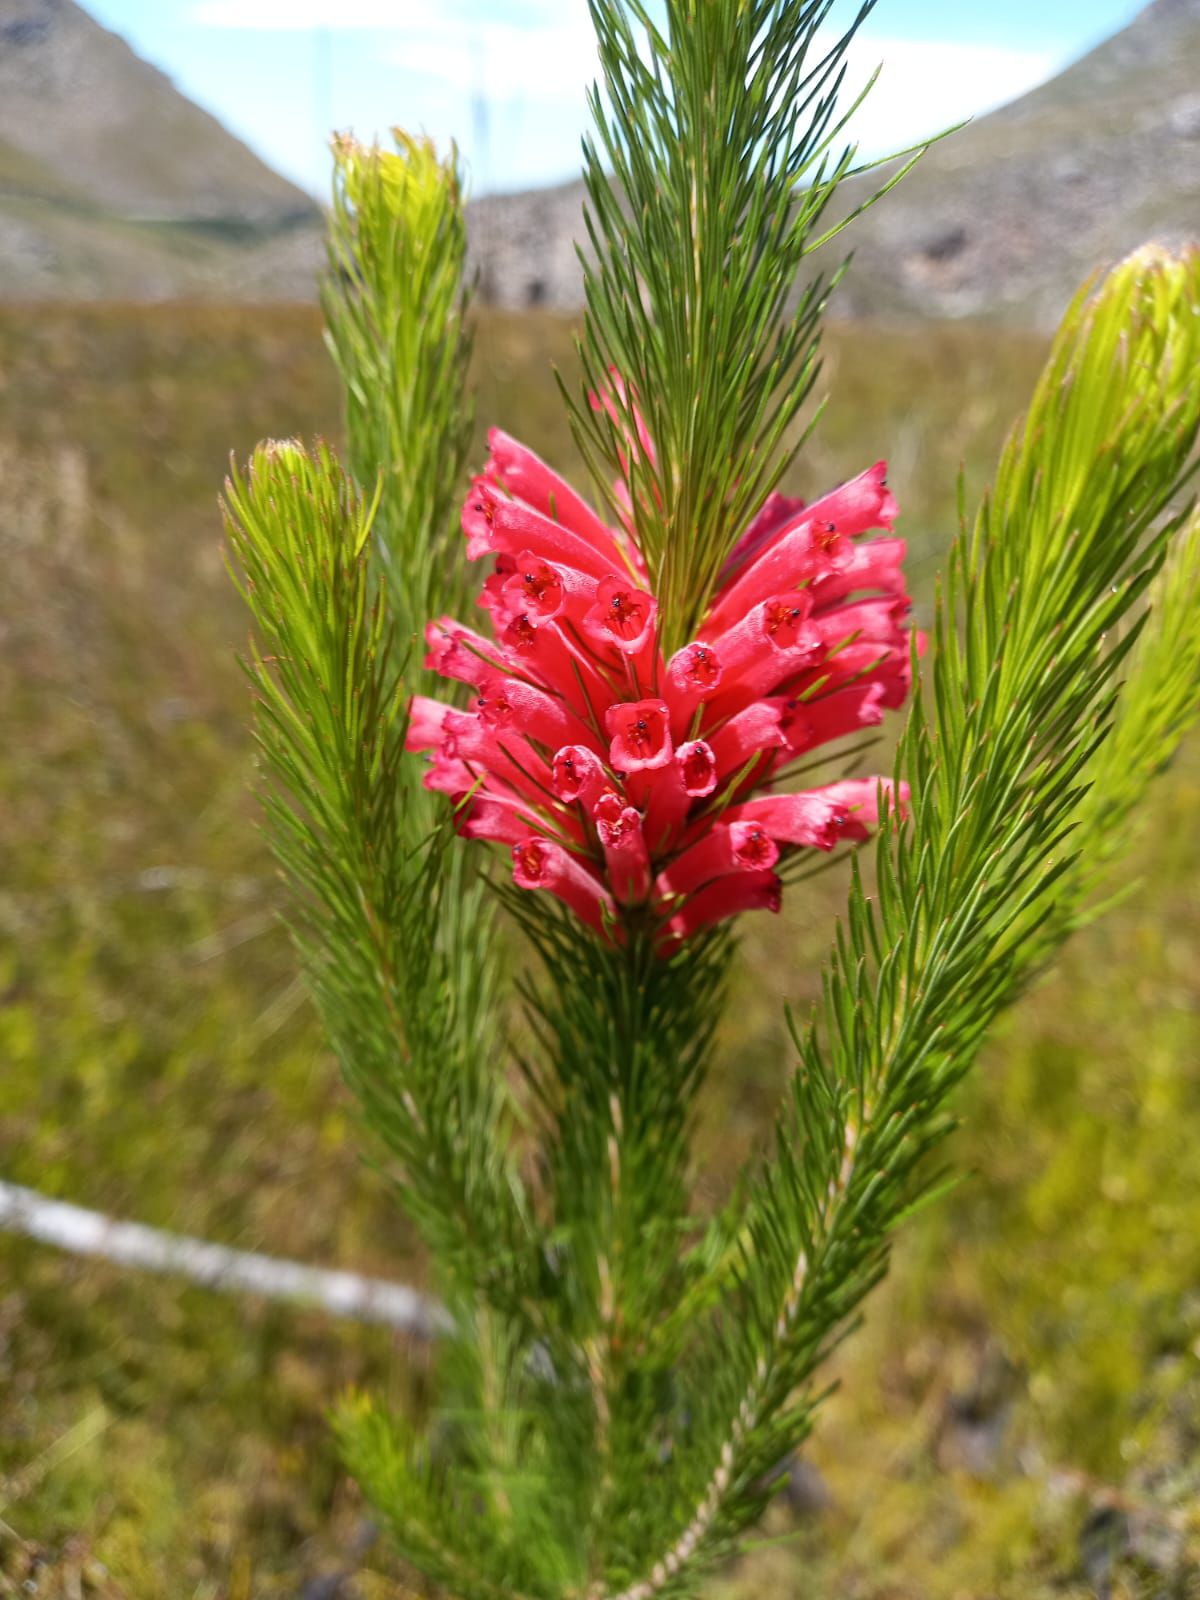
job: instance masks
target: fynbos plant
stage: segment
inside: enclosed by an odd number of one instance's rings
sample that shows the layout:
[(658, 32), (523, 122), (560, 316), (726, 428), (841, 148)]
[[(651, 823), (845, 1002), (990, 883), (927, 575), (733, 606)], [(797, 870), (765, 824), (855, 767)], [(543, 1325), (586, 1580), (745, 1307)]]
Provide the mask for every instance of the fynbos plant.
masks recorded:
[[(802, 435), (826, 286), (792, 287), (852, 155), (832, 154), (847, 38), (825, 45), (826, 0), (667, 0), (661, 29), (638, 0), (591, 0), (604, 75), (586, 156), (591, 248), (575, 436), (597, 479), (595, 505), (501, 431), (481, 475), (465, 486), (463, 229), (456, 172), (414, 140), (382, 152), (339, 140), (326, 316), (348, 396), (348, 465), (323, 446), (266, 443), (226, 489), (232, 549), (260, 642), (251, 660), (270, 834), (292, 888), (298, 945), (321, 1016), (428, 1249), (452, 1324), (439, 1351), (439, 1417), (424, 1435), (362, 1399), (339, 1414), (346, 1456), (407, 1558), (458, 1596), (636, 1600), (689, 1591), (763, 1511), (775, 1469), (812, 1428), (822, 1361), (886, 1266), (893, 1229), (940, 1179), (930, 1155), (952, 1124), (950, 1098), (991, 1026), (1084, 916), (1142, 798), (1200, 706), (1197, 537), (1177, 499), (1200, 422), (1200, 258), (1144, 250), (1074, 302), (985, 500), (952, 547), (928, 640), (908, 627), (902, 545), (882, 463), (808, 506), (777, 492)], [(870, 891), (856, 856), (816, 1010), (788, 1020), (796, 1065), (768, 1148), (713, 1217), (693, 1203), (690, 1139), (744, 910), (777, 909), (783, 887), (872, 833)], [(908, 700), (908, 720), (888, 777), (819, 782), (815, 764)], [(465, 557), (486, 562), (479, 630), (464, 625)]]

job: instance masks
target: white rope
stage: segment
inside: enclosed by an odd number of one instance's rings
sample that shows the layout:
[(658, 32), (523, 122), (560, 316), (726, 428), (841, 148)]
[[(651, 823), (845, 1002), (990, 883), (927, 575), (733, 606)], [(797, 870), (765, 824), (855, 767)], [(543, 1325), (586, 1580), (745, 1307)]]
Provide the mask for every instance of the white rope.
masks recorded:
[(317, 1306), (338, 1316), (383, 1324), (428, 1338), (449, 1328), (448, 1315), (439, 1304), (410, 1287), (339, 1270), (322, 1269), (253, 1252), (241, 1251), (136, 1223), (121, 1222), (94, 1211), (42, 1196), (38, 1192), (0, 1180), (0, 1230), (20, 1234), (76, 1254), (161, 1273), (175, 1274), (207, 1287), (225, 1292), (246, 1291), (269, 1298)]

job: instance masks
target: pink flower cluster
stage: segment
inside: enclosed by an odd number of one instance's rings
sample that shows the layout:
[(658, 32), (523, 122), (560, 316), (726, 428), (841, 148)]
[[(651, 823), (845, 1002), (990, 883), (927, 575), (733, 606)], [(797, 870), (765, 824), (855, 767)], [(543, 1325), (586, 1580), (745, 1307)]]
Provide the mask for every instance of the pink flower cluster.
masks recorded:
[(779, 909), (782, 883), (777, 868), (794, 853), (863, 839), (876, 819), (879, 779), (848, 780), (796, 793), (775, 792), (793, 764), (818, 747), (880, 721), (909, 691), (910, 655), (902, 540), (889, 537), (855, 542), (872, 529), (890, 529), (897, 510), (881, 463), (811, 505), (773, 493), (733, 549), (697, 638), (665, 660), (659, 647), (657, 605), (630, 528), (610, 529), (559, 475), (517, 442), (494, 429), (486, 469), (473, 483), (462, 516), (469, 558), (494, 561), (479, 601), (492, 617), (490, 639), (447, 617), (428, 625), (426, 666), (474, 690), (467, 711), (420, 695), (413, 700), (407, 747), (431, 753), (425, 785), (454, 797), (459, 832), (510, 847), (516, 885), (551, 892), (603, 937), (621, 940), (631, 915), (648, 921), (663, 952), (722, 919), (751, 908)]

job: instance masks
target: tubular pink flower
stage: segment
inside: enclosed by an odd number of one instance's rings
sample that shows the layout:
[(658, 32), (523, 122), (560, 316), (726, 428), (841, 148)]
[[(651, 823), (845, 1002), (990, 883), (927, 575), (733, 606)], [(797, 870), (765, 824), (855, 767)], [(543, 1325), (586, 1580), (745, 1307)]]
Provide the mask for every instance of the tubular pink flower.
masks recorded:
[(860, 638), (898, 648), (904, 645), (907, 634), (901, 623), (908, 613), (908, 597), (878, 597), (831, 609), (812, 619), (810, 626), (828, 649), (836, 649), (844, 643)]
[(429, 697), (416, 695), (410, 703), (408, 724), (405, 740), (405, 749), (411, 751), (424, 751), (437, 748), (445, 736), (445, 719), (453, 711), (452, 707)]
[(721, 581), (723, 590), (734, 576), (756, 557), (775, 536), (798, 519), (799, 513), (805, 510), (806, 502), (802, 499), (794, 499), (772, 491), (735, 545), (721, 572)]
[(832, 521), (841, 533), (855, 538), (879, 526), (890, 530), (898, 514), (898, 505), (887, 484), (887, 463), (881, 460), (855, 478), (848, 481), (813, 503), (808, 509), (814, 519)]
[[(602, 938), (619, 941), (645, 927), (661, 954), (744, 909), (780, 907), (781, 881), (774, 868), (796, 853), (863, 839), (878, 822), (881, 793), (899, 814), (908, 797), (873, 779), (852, 779), (797, 793), (776, 792), (798, 758), (877, 722), (909, 692), (913, 649), (900, 538), (860, 536), (891, 525), (897, 511), (881, 463), (812, 504), (770, 495), (735, 545), (695, 638), (667, 660), (660, 654), (658, 605), (636, 544), (630, 483), (615, 485), (624, 525), (611, 529), (555, 472), (518, 442), (493, 429), (488, 464), (471, 486), (461, 518), (471, 559), (490, 558), (479, 601), (490, 620), (491, 638), (444, 617), (428, 624), (426, 667), (465, 686), (456, 706), (418, 695), (411, 704), (406, 747), (425, 754), (425, 786), (450, 796), (461, 835), (510, 847), (517, 887), (550, 891)], [(653, 496), (654, 448), (633, 400), (614, 374), (610, 392), (592, 402), (612, 418), (628, 464), (639, 459), (638, 493)]]
[(591, 749), (577, 745), (570, 745), (557, 750), (552, 763), (552, 785), (555, 795), (565, 804), (581, 804), (590, 815), (595, 802), (608, 786), (608, 780), (602, 763)]
[(471, 771), (464, 762), (435, 752), (422, 780), (423, 786), (430, 791), (444, 793), (459, 801), (479, 785), (479, 776)]
[(475, 709), (485, 725), (495, 731), (510, 729), (554, 750), (571, 741), (581, 741), (602, 748), (595, 740), (586, 723), (562, 700), (532, 685), (499, 673), (491, 673), (482, 680)]
[(842, 780), (809, 793), (840, 809), (844, 819), (841, 825), (842, 837), (861, 841), (870, 837), (870, 829), (879, 823), (879, 799), (882, 791), (888, 811), (894, 816), (906, 816), (910, 796), (908, 786), (902, 783), (898, 793), (893, 780), (884, 778)]
[(653, 596), (627, 580), (611, 575), (601, 580), (595, 589), (595, 602), (583, 616), (583, 629), (590, 639), (602, 647), (610, 646), (630, 657), (643, 654), (647, 645), (652, 643), (657, 604)]
[(832, 794), (827, 790), (793, 794), (764, 796), (731, 808), (727, 814), (731, 826), (739, 824), (758, 828), (776, 843), (830, 851), (836, 847), (849, 820), (849, 807), (843, 797)]
[(548, 562), (528, 550), (513, 557), (513, 571), (503, 578), (492, 613), (502, 609), (513, 615), (524, 612), (539, 621), (550, 620), (562, 613), (573, 585), (579, 593), (587, 593), (587, 580), (572, 569)]
[(767, 829), (756, 819), (719, 821), (695, 843), (685, 850), (656, 881), (656, 888), (663, 897), (679, 896), (693, 892), (710, 882), (727, 874), (773, 868), (779, 859), (778, 847)]
[(723, 876), (688, 898), (666, 923), (658, 942), (659, 952), (666, 954), (683, 941), (728, 918), (745, 911), (763, 909), (777, 915), (782, 905), (782, 881), (774, 871), (751, 872)]
[[(896, 502), (886, 484), (886, 463), (881, 462), (806, 507), (803, 502), (786, 502), (782, 496), (769, 516), (764, 517), (770, 500), (738, 544), (722, 574), (724, 589), (722, 599), (735, 593), (751, 572), (779, 564), (779, 550), (787, 548), (786, 560), (806, 555), (813, 546), (823, 547), (835, 564), (849, 556), (849, 540), (875, 528), (890, 529), (899, 511)], [(805, 534), (800, 543), (790, 542), (797, 533)]]
[(723, 667), (718, 653), (712, 646), (699, 642), (692, 642), (676, 653), (667, 664), (665, 694), (671, 707), (673, 733), (677, 737), (686, 730), (698, 706), (713, 697), (719, 688), (723, 677)]
[(650, 862), (642, 827), (641, 813), (625, 803), (614, 790), (601, 795), (595, 805), (593, 815), (598, 837), (604, 852), (606, 870), (616, 898), (621, 903), (640, 903), (646, 899), (650, 886)]
[(851, 548), (849, 538), (830, 530), (831, 524), (814, 524), (806, 511), (803, 520), (777, 538), (722, 595), (721, 604), (710, 613), (713, 626), (725, 626), (764, 599), (789, 589), (807, 589), (824, 576), (835, 574), (842, 563), (849, 560)]
[(443, 677), (478, 686), (484, 675), (502, 666), (495, 644), (449, 617), (427, 624), (425, 635), (429, 649), (424, 659), (424, 666)]
[(601, 932), (614, 913), (612, 897), (599, 880), (574, 856), (555, 843), (537, 835), (531, 835), (513, 846), (512, 852), (514, 881), (521, 889), (545, 889), (559, 898), (584, 922)]
[(906, 581), (902, 566), (906, 551), (906, 541), (896, 538), (879, 538), (852, 547), (849, 558), (834, 571), (819, 575), (810, 585), (815, 614), (820, 615), (831, 605), (860, 590), (879, 590), (892, 595), (906, 595)]
[(820, 745), (845, 736), (865, 727), (878, 725), (882, 721), (884, 688), (879, 682), (863, 682), (806, 700), (793, 698), (780, 701), (781, 729), (790, 756), (808, 751)]
[(531, 451), (499, 429), (492, 428), (488, 436), (491, 457), (488, 470), (489, 476), (503, 486), (510, 495), (555, 521), (590, 545), (600, 554), (605, 554), (612, 541), (612, 535), (599, 518), (564, 480)]
[(694, 740), (677, 747), (675, 761), (681, 785), (686, 795), (691, 799), (707, 797), (716, 787), (720, 774), (713, 750), (705, 740)]
[(476, 794), (463, 800), (455, 815), (455, 826), (461, 837), (513, 845), (528, 839), (539, 822), (533, 808), (493, 794)]
[(582, 696), (593, 716), (597, 716), (613, 699), (611, 685), (606, 681), (598, 664), (592, 660), (553, 622), (539, 624), (523, 613), (508, 621), (501, 634), (501, 643), (522, 675), (538, 680), (547, 689), (564, 695), (576, 710), (583, 709), (575, 704)]
[(661, 851), (684, 821), (693, 801), (709, 796), (717, 786), (719, 774), (713, 750), (705, 740), (694, 740), (676, 747), (673, 760), (648, 795), (645, 816), (645, 835), (655, 852)]
[(610, 538), (608, 550), (602, 551), (546, 516), (521, 503), (503, 498), (486, 479), (476, 480), (464, 508), (463, 526), (468, 538), (468, 558), (477, 559), (490, 553), (533, 554), (599, 577), (611, 571), (620, 564), (620, 553), (615, 541)]
[[(911, 687), (909, 638), (906, 634), (902, 647), (861, 638), (830, 653), (816, 666), (800, 674), (783, 687), (794, 697), (805, 699), (810, 695), (827, 695), (839, 690), (867, 683), (877, 684), (880, 689), (880, 704), (887, 709), (895, 709), (903, 703)], [(918, 654), (923, 650), (923, 636), (917, 633)]]
[(441, 755), (464, 762), (470, 768), (493, 774), (535, 805), (548, 794), (551, 776), (550, 769), (521, 733), (508, 730), (498, 732), (488, 726), (478, 713), (464, 713), (452, 709), (445, 714), (443, 738), (438, 750)]
[(756, 757), (787, 747), (788, 742), (783, 726), (785, 702), (777, 698), (756, 701), (734, 716), (720, 728), (709, 734), (709, 742), (717, 769), (721, 776), (737, 774)]
[(723, 668), (722, 686), (711, 702), (726, 716), (777, 688), (780, 683), (812, 664), (823, 652), (823, 640), (807, 620), (812, 605), (805, 593), (797, 592), (776, 596), (755, 606), (744, 618), (714, 640)]
[(606, 727), (611, 739), (610, 763), (618, 772), (629, 774), (656, 770), (667, 765), (674, 753), (669, 728), (669, 710), (665, 702), (654, 698), (641, 701), (614, 705), (606, 713)]
[(506, 552), (496, 556), (493, 571), (483, 584), (477, 600), (479, 606), (490, 613), (494, 630), (498, 630), (513, 614), (512, 596), (507, 586), (516, 569), (516, 558)]

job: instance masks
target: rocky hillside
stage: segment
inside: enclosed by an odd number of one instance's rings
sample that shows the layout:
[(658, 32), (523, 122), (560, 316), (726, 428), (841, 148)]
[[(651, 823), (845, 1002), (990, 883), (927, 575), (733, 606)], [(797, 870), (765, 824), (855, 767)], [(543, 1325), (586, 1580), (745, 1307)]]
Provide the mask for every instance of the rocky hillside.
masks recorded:
[[(934, 147), (904, 183), (858, 221), (843, 242), (855, 252), (855, 266), (834, 305), (838, 314), (899, 320), (964, 316), (1039, 327), (1053, 322), (1081, 277), (1151, 236), (1172, 240), (1200, 235), (1200, 0), (1154, 0), (1131, 25), (1047, 84)], [(312, 299), (321, 251), (320, 210), (71, 0), (0, 0), (0, 297)], [(573, 241), (582, 235), (581, 184), (519, 195), (482, 198), (469, 208), (472, 249), (486, 299), (503, 306), (575, 307), (581, 299), (581, 275)]]
[[(840, 314), (904, 320), (932, 317), (974, 317), (1035, 326), (1053, 324), (1075, 286), (1094, 266), (1116, 258), (1150, 236), (1170, 241), (1200, 235), (1200, 0), (1154, 0), (1132, 24), (1045, 85), (934, 147), (907, 180), (858, 221), (841, 244), (854, 249), (854, 267), (835, 303)], [(581, 234), (582, 185), (576, 183), (550, 191), (480, 200), (471, 209), (472, 230), (484, 289), (499, 304), (571, 307), (580, 299), (581, 273), (570, 241)]]
[(271, 169), (72, 0), (0, 0), (0, 296), (155, 299), (184, 295), (232, 295), (237, 298), (311, 298), (320, 244), (320, 213), (313, 201)]

